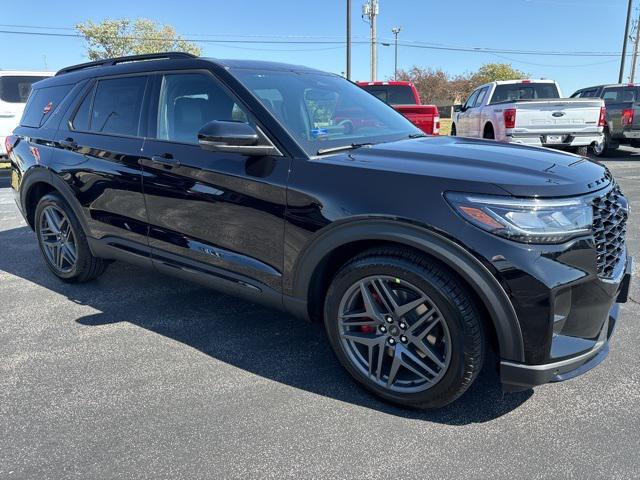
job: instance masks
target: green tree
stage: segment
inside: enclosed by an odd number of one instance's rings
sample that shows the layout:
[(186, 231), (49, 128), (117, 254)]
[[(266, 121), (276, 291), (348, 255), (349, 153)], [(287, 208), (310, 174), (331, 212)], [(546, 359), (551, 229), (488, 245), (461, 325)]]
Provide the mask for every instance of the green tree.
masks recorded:
[(527, 78), (528, 74), (515, 69), (509, 64), (485, 64), (475, 72), (452, 75), (440, 69), (413, 67), (409, 70), (398, 72), (398, 80), (411, 81), (416, 87), (424, 104), (437, 103), (441, 104), (452, 103), (459, 103), (465, 100), (474, 89), (481, 85), (493, 81)]
[(476, 72), (471, 76), (472, 81), (476, 86), (493, 81), (514, 80), (527, 78), (528, 74), (514, 68), (511, 64), (501, 63), (490, 63), (484, 65)]
[(201, 51), (199, 47), (193, 43), (185, 40), (177, 34), (174, 28), (169, 25), (159, 25), (149, 19), (138, 19), (134, 20), (124, 18), (113, 20), (105, 20), (99, 23), (88, 21), (75, 26), (76, 30), (84, 37), (87, 45), (87, 56), (92, 60), (130, 55), (154, 53), (172, 51), (181, 51), (191, 53), (195, 55), (200, 55)]

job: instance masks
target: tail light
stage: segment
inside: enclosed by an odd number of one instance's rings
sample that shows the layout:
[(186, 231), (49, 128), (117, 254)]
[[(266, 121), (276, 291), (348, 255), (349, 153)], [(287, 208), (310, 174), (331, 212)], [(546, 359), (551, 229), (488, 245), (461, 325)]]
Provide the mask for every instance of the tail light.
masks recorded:
[(606, 109), (603, 105), (603, 107), (601, 107), (600, 112), (598, 124), (599, 127), (605, 127), (606, 125)]
[(433, 135), (439, 135), (441, 125), (440, 122), (440, 117), (436, 116), (433, 121)]
[(505, 128), (510, 129), (511, 129), (515, 128), (516, 122), (516, 109), (505, 109), (503, 113), (504, 119)]
[(16, 142), (17, 144), (18, 137), (14, 135), (10, 135), (5, 138), (5, 145), (6, 155), (9, 156), (15, 146)]
[(632, 125), (634, 121), (634, 110), (632, 109), (624, 109), (622, 112), (622, 119), (621, 117), (623, 127), (626, 126)]

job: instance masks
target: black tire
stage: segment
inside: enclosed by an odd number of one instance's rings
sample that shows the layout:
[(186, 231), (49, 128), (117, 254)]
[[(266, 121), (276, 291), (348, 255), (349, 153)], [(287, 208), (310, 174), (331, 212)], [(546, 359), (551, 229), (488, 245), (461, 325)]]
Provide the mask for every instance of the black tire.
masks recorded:
[[(325, 326), (332, 347), (342, 365), (364, 387), (387, 401), (415, 408), (439, 408), (451, 403), (463, 394), (475, 380), (482, 367), (485, 353), (485, 337), (479, 311), (463, 283), (448, 269), (425, 256), (393, 248), (385, 248), (366, 252), (350, 261), (337, 273), (330, 286), (325, 301)], [(451, 352), (449, 362), (438, 381), (425, 390), (413, 393), (398, 392), (380, 385), (360, 370), (347, 351), (340, 333), (342, 328), (339, 324), (341, 305), (344, 297), (354, 285), (374, 275), (393, 276), (396, 282), (406, 282), (416, 286), (429, 297), (430, 302), (442, 313), (443, 322), (448, 328)], [(383, 357), (396, 355), (393, 351)]]
[(589, 147), (587, 146), (581, 146), (579, 147), (575, 147), (573, 150), (574, 153), (581, 156), (587, 156), (589, 152)]
[(457, 136), (457, 132), (455, 123), (453, 123), (451, 129), (450, 136)]
[(484, 129), (483, 136), (484, 139), (495, 139), (495, 133), (492, 125), (491, 124), (487, 124)]
[[(36, 234), (43, 259), (52, 273), (62, 280), (69, 283), (79, 283), (91, 281), (104, 273), (108, 265), (108, 261), (93, 256), (90, 249), (84, 232), (74, 212), (65, 200), (58, 193), (49, 193), (41, 198), (36, 208), (34, 220)], [(73, 234), (76, 254), (74, 263), (68, 267), (68, 271), (61, 271), (50, 259), (46, 253), (42, 234), (43, 228), (43, 213), (47, 207), (53, 207), (63, 212), (67, 219)]]

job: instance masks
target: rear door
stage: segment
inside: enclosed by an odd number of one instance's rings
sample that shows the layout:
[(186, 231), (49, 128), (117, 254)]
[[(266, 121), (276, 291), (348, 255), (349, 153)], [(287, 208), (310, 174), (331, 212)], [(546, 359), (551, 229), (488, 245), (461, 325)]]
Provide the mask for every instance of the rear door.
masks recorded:
[(85, 211), (91, 237), (102, 240), (106, 244), (147, 258), (150, 263), (147, 239), (148, 226), (142, 188), (142, 170), (140, 160), (146, 125), (142, 122), (148, 78), (147, 74), (102, 78), (88, 83), (81, 98), (68, 114), (67, 120), (61, 124), (57, 137), (53, 167), (72, 189)]
[(489, 90), (488, 86), (479, 90), (473, 105), (468, 112), (468, 122), (469, 136), (474, 137), (483, 137), (482, 126), (482, 119), (481, 117), (482, 107)]
[(470, 118), (472, 115), (472, 110), (479, 93), (478, 91), (474, 91), (469, 97), (458, 114), (458, 121), (456, 127), (456, 132), (458, 136), (464, 136), (469, 137), (473, 136), (472, 133), (473, 130)]
[(286, 203), (286, 186), (290, 159), (279, 156), (253, 157), (231, 152), (215, 152), (199, 147), (197, 133), (207, 123), (214, 120), (246, 122), (256, 126), (255, 119), (235, 96), (209, 71), (181, 71), (158, 75), (154, 81), (153, 103), (156, 107), (151, 114), (151, 132), (144, 146), (144, 189), (150, 224), (149, 242), (153, 250), (154, 263), (158, 269), (208, 276), (202, 280), (208, 282), (231, 281), (238, 285), (254, 285), (253, 279), (280, 292), (283, 257), (284, 212)]

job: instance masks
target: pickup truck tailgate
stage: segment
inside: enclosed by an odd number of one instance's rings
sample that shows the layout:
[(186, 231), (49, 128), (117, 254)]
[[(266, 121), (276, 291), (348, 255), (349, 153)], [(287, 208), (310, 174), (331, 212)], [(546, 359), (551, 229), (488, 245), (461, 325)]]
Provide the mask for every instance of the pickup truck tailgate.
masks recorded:
[(516, 109), (515, 133), (573, 133), (598, 131), (598, 123), (601, 107), (605, 105), (601, 99), (573, 99), (569, 100), (549, 100), (519, 101), (512, 104)]

